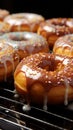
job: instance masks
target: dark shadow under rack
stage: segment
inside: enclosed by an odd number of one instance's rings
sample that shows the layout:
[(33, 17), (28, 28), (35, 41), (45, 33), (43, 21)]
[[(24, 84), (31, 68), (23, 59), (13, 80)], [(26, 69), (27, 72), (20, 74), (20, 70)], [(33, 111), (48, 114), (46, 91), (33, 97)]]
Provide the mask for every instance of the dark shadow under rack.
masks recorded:
[[(72, 102), (66, 106), (62, 105), (64, 106), (57, 105), (57, 106), (54, 105), (50, 106), (49, 104), (48, 109), (47, 111), (46, 111), (41, 108), (43, 107), (31, 106), (31, 110), (27, 111), (23, 111), (22, 106), (23, 108), (24, 104), (21, 100), (20, 98), (15, 98), (14, 95), (15, 95), (14, 92), (14, 88), (11, 84), (10, 82), (10, 86), (9, 83), (5, 84), (7, 83), (2, 83), (0, 87), (0, 129), (5, 130), (14, 130), (12, 129), (17, 130), (73, 130), (73, 104)], [(7, 86), (8, 84), (9, 86)]]

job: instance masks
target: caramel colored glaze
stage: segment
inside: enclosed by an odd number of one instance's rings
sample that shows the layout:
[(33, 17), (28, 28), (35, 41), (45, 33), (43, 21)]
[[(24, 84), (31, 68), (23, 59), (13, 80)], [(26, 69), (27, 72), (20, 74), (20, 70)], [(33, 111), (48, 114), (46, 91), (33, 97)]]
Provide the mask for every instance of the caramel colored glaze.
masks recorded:
[(6, 81), (8, 78), (12, 76), (15, 70), (15, 69), (19, 62), (19, 57), (13, 48), (13, 47), (7, 44), (5, 40), (5, 43), (4, 41), (0, 41), (0, 83), (2, 81)]
[(53, 52), (56, 54), (58, 54), (66, 56), (73, 57), (73, 34), (68, 34), (68, 35), (60, 37), (55, 43), (53, 48)]
[(4, 22), (8, 23), (11, 27), (11, 30), (9, 30), (13, 32), (18, 31), (26, 31), (33, 32), (37, 32), (37, 30), (39, 26), (39, 24), (45, 20), (44, 17), (38, 14), (28, 13), (15, 13), (17, 14), (12, 14), (8, 16), (4, 19)]
[(12, 46), (13, 46), (15, 50), (16, 50), (20, 57), (20, 60), (27, 56), (35, 53), (44, 52), (49, 52), (48, 44), (46, 40), (46, 39), (41, 36), (38, 35), (38, 34), (30, 32), (10, 32), (12, 33), (4, 34), (4, 35), (0, 37), (0, 39), (7, 39), (8, 43)]
[(5, 17), (9, 15), (11, 13), (9, 11), (4, 9), (0, 9), (0, 21), (3, 21)]
[[(64, 100), (67, 100), (67, 97), (68, 96), (68, 101), (69, 101), (73, 100), (73, 58), (69, 58), (62, 56), (52, 54), (48, 53), (39, 53), (27, 57), (22, 60), (17, 67), (14, 74), (14, 81), (15, 87), (19, 94), (25, 97), (25, 98), (27, 97), (26, 101), (27, 100), (30, 99), (30, 102), (38, 103), (39, 104), (44, 103), (45, 98), (46, 96), (47, 103), (53, 104), (58, 103), (64, 103)], [(68, 88), (68, 92), (66, 92), (66, 89)], [(67, 80), (67, 85), (66, 83)], [(69, 86), (69, 88), (67, 87)], [(21, 79), (23, 80), (20, 80)]]
[(71, 18), (55, 18), (47, 20), (40, 24), (40, 27), (38, 29), (38, 34), (39, 34), (45, 37), (46, 38), (51, 49), (52, 49), (55, 42), (60, 36), (63, 36), (67, 34), (72, 34), (73, 32), (73, 19)]

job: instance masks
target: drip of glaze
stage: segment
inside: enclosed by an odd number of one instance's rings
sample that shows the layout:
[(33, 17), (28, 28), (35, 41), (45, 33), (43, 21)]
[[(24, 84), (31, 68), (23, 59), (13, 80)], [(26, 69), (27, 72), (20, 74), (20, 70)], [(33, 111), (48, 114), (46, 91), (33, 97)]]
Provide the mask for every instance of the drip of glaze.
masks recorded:
[[(13, 70), (12, 69), (12, 74), (14, 74), (14, 64), (13, 55), (11, 55), (10, 58), (6, 59), (9, 60), (11, 62)], [(6, 76), (6, 78), (7, 78), (7, 77)]]
[(7, 75), (6, 77), (7, 73), (7, 69), (6, 60), (4, 63), (5, 73), (4, 80), (6, 83), (7, 79)]
[(6, 62), (9, 61), (11, 62), (13, 69), (12, 74), (14, 71), (14, 66), (13, 55), (9, 56), (11, 55), (8, 56), (1, 59), (1, 63), (3, 63), (4, 64), (5, 72), (4, 80), (6, 83), (7, 79), (7, 66)]
[(19, 94), (17, 92), (15, 88), (14, 90), (14, 98), (19, 98)]
[(48, 108), (47, 105), (47, 100), (48, 102), (47, 97), (47, 93), (45, 93), (44, 97), (44, 101), (43, 108), (46, 112)]
[(31, 106), (28, 104), (26, 104), (22, 107), (23, 111), (30, 111), (31, 110)]
[(19, 94), (15, 93), (17, 94), (14, 94), (14, 98), (19, 98)]
[(69, 84), (67, 79), (65, 77), (64, 82), (66, 88), (65, 91), (65, 95), (64, 104), (65, 106), (68, 105), (68, 96)]
[(15, 88), (13, 92), (14, 92), (15, 95), (17, 92), (17, 90)]
[(14, 74), (14, 61), (12, 56), (11, 59), (12, 67), (13, 69), (12, 74)]

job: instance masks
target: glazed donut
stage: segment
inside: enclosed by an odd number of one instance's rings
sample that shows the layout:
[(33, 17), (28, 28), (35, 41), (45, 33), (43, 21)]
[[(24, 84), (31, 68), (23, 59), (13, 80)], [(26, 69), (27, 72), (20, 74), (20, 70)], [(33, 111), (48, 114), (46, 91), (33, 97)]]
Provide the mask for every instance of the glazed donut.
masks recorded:
[(70, 57), (73, 57), (73, 34), (69, 34), (64, 36), (63, 36), (57, 39), (57, 40), (54, 45), (53, 49), (53, 53), (62, 55)]
[(0, 21), (0, 35), (3, 35), (5, 33), (10, 32), (10, 25), (2, 21)]
[(55, 42), (60, 36), (64, 36), (64, 35), (73, 33), (73, 19), (71, 18), (51, 18), (53, 19), (49, 19), (40, 24), (40, 27), (38, 29), (38, 34), (39, 34), (45, 37), (47, 40), (50, 48), (52, 49)]
[(8, 43), (15, 48), (15, 49), (20, 57), (20, 60), (25, 57), (32, 54), (40, 52), (49, 52), (48, 44), (46, 40), (45, 41), (45, 37), (44, 39), (43, 37), (38, 35), (38, 34), (30, 32), (9, 32), (11, 33), (7, 33), (1, 36), (1, 39), (7, 39)]
[(10, 76), (11, 78), (13, 74), (15, 69), (19, 62), (19, 58), (18, 54), (17, 54), (12, 46), (8, 45), (6, 41), (1, 41), (0, 39), (0, 82), (5, 81), (7, 81)]
[(4, 9), (0, 9), (0, 21), (3, 21), (5, 17), (9, 15), (10, 13), (8, 10)]
[(27, 57), (22, 60), (18, 65), (15, 71), (14, 76), (14, 81), (15, 87), (19, 95), (23, 95), (27, 101), (31, 103), (31, 102), (34, 103), (46, 105), (49, 104), (63, 104), (63, 102), (66, 106), (68, 102), (69, 101), (73, 100), (73, 58), (68, 58), (64, 56), (55, 55), (52, 53), (39, 53)]
[(28, 13), (18, 13), (14, 14), (11, 14), (4, 19), (4, 22), (8, 23), (9, 25), (10, 23), (11, 29), (12, 32), (19, 31), (23, 31), (36, 32), (38, 28), (40, 23), (45, 20), (44, 17), (38, 14)]

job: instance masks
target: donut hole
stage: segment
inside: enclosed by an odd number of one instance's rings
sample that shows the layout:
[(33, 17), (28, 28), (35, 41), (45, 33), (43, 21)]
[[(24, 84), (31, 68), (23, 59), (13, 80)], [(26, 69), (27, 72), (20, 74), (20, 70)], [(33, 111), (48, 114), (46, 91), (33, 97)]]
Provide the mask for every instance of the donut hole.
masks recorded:
[(20, 33), (14, 33), (10, 34), (6, 37), (9, 37), (7, 38), (13, 41), (27, 41), (33, 38), (33, 34), (27, 33), (22, 34)]
[(20, 36), (10, 36), (10, 39), (14, 41), (27, 41), (28, 39), (26, 37)]
[(50, 23), (55, 26), (59, 26), (62, 27), (60, 26), (64, 27), (62, 26), (67, 27), (71, 27), (72, 24), (71, 21), (66, 21), (66, 19), (61, 20), (63, 19), (57, 21), (57, 19), (55, 22), (55, 20)]
[(56, 23), (58, 22), (52, 22), (53, 25), (58, 26), (66, 26), (66, 24), (61, 22)]
[(55, 25), (55, 26), (59, 25), (57, 26), (68, 26), (67, 23), (66, 19), (61, 19), (60, 17), (57, 21), (57, 19), (53, 19), (51, 20), (51, 24)]
[(61, 66), (60, 62), (58, 62), (53, 59), (54, 60), (42, 60), (42, 61), (38, 66), (38, 67), (43, 69), (47, 71), (53, 71), (51, 72), (58, 70), (56, 69), (61, 68)]

